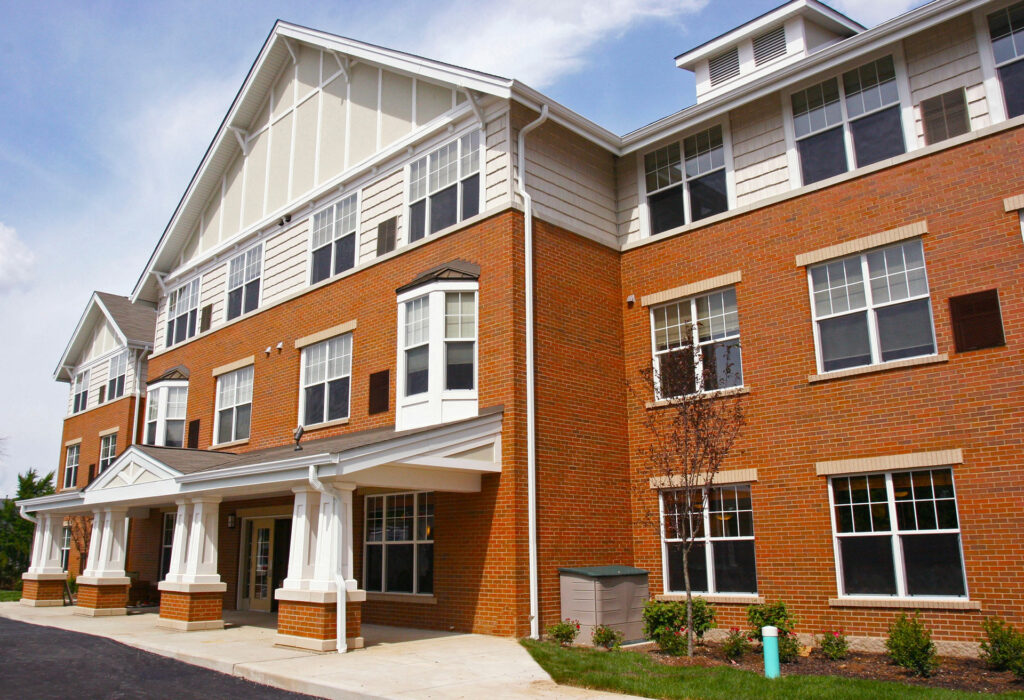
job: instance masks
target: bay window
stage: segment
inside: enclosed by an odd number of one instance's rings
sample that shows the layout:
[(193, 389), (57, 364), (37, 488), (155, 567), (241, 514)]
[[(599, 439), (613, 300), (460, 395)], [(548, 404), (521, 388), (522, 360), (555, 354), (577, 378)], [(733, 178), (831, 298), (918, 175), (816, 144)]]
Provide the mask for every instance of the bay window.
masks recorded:
[(924, 596), (965, 597), (966, 591), (956, 500), (952, 469), (941, 468), (914, 471), (831, 477), (829, 485), (832, 504), (836, 562), (841, 595), (852, 596), (866, 595), (904, 597)]
[(310, 283), (314, 284), (355, 266), (356, 236), (358, 224), (358, 194), (354, 193), (345, 197), (341, 201), (318, 212), (313, 217), (311, 240), (311, 274)]
[(145, 444), (170, 447), (183, 447), (188, 388), (187, 382), (169, 382), (150, 388), (147, 394), (147, 406), (145, 440)]
[(307, 426), (348, 418), (350, 407), (350, 394), (352, 343), (352, 333), (347, 333), (302, 348), (302, 389), (300, 393), (300, 423)]
[(365, 500), (364, 557), (363, 588), (367, 591), (387, 593), (433, 594), (434, 494), (422, 492), (367, 496)]
[(259, 305), (262, 268), (262, 243), (229, 260), (227, 292), (227, 320), (231, 320), (241, 315), (255, 310)]
[(1024, 2), (1020, 2), (988, 15), (988, 26), (997, 72), (1002, 86), (1008, 119), (1024, 114), (1024, 57)]
[(199, 301), (199, 290), (200, 280), (197, 278), (173, 290), (168, 296), (167, 307), (167, 314), (166, 337), (165, 345), (169, 347), (193, 337), (197, 330), (197, 313)]
[(811, 288), (819, 371), (826, 372), (932, 354), (936, 351), (931, 308), (921, 240), (917, 239), (814, 266), (807, 271)]
[(851, 167), (861, 167), (902, 154), (906, 150), (902, 123), (900, 97), (897, 86), (895, 64), (890, 55), (791, 94), (793, 127), (804, 186), (848, 171)]
[(652, 235), (725, 211), (728, 207), (725, 152), (722, 127), (717, 125), (682, 139), (682, 151), (677, 141), (646, 155), (644, 159), (645, 185), (650, 221), (650, 231)]
[(705, 593), (757, 594), (757, 582), (751, 490), (749, 485), (713, 487), (691, 491), (691, 508), (686, 508), (686, 490), (668, 490), (661, 492), (662, 526), (662, 550), (667, 592), (685, 592), (683, 551), (688, 540), (693, 542), (688, 556), (691, 591)]
[(460, 138), (450, 142), (415, 161), (409, 166), (409, 242), (415, 241), (473, 216), (479, 213), (482, 182), (480, 175), (480, 163), (481, 137), (479, 131), (474, 131)]
[(248, 439), (250, 434), (254, 370), (251, 365), (219, 376), (217, 382), (215, 442), (219, 444)]

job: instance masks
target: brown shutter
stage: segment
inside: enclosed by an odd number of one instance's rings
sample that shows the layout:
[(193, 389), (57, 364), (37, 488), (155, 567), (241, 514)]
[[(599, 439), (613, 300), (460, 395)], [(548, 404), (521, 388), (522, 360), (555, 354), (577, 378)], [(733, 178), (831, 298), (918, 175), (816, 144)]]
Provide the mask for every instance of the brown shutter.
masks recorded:
[(212, 311), (213, 305), (211, 304), (202, 307), (200, 322), (200, 332), (204, 332), (210, 329), (212, 320)]
[(958, 135), (966, 133), (970, 130), (964, 89), (960, 88), (925, 100), (920, 103), (925, 135), (926, 144), (930, 145)]
[(186, 447), (192, 449), (198, 449), (199, 440), (200, 422), (199, 418), (189, 422), (188, 426)]
[(997, 290), (989, 290), (950, 298), (950, 311), (957, 353), (986, 348), (1003, 346), (1005, 342)]
[(105, 402), (106, 398), (106, 385), (99, 387), (99, 392), (98, 403), (101, 404)]
[(370, 374), (369, 382), (369, 399), (368, 414), (386, 413), (389, 409), (390, 381), (390, 373), (388, 369)]
[(378, 224), (377, 239), (377, 255), (381, 256), (395, 249), (396, 243), (397, 217), (393, 217)]

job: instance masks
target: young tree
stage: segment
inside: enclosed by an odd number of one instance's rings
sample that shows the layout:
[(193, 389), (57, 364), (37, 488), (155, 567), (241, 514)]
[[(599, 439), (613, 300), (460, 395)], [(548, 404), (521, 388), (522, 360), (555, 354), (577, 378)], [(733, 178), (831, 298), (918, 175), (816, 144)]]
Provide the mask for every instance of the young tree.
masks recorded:
[(81, 570), (87, 560), (91, 542), (92, 528), (92, 518), (85, 516), (73, 516), (69, 518), (70, 532), (72, 543), (78, 555), (79, 566)]
[(34, 525), (20, 516), (15, 501), (54, 493), (54, 473), (50, 472), (44, 477), (40, 477), (34, 468), (18, 476), (18, 488), (15, 498), (4, 498), (0, 503), (0, 587), (9, 588), (17, 585), (21, 574), (29, 567), (34, 531)]
[[(634, 485), (641, 520), (660, 533), (680, 538), (686, 596), (687, 634), (687, 654), (693, 655), (693, 608), (690, 572), (690, 554), (696, 539), (702, 537), (707, 493), (745, 424), (741, 395), (728, 389), (743, 385), (738, 339), (716, 341), (709, 328), (696, 328), (691, 324), (682, 324), (677, 337), (658, 345), (664, 348), (651, 364), (639, 369), (640, 383), (630, 385), (631, 392), (641, 405), (641, 422), (647, 438), (639, 449), (642, 465)], [(674, 500), (673, 517), (662, 517), (659, 499), (651, 499), (651, 488), (670, 489)]]

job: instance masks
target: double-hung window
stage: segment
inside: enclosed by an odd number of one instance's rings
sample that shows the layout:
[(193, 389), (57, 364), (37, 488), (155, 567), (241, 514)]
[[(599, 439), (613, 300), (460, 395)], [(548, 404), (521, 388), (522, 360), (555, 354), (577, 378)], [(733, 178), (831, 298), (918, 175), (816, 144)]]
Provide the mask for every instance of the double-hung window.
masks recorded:
[(160, 573), (159, 580), (163, 581), (169, 571), (172, 559), (173, 542), (176, 516), (174, 512), (163, 513), (162, 532), (160, 554)]
[(128, 357), (128, 352), (124, 351), (110, 358), (106, 397), (106, 401), (111, 401), (124, 396)]
[(409, 241), (413, 242), (473, 216), (479, 213), (481, 185), (480, 170), (480, 157), (481, 139), (479, 131), (474, 131), (458, 139), (450, 142), (412, 163), (409, 172)]
[(312, 255), (311, 262), (311, 285), (354, 267), (355, 263), (356, 233), (358, 225), (358, 193), (353, 193), (335, 204), (324, 209), (314, 215), (311, 242)]
[(262, 271), (262, 243), (236, 256), (229, 261), (227, 303), (227, 320), (231, 320), (243, 314), (248, 313), (258, 308), (260, 296), (260, 283)]
[(112, 433), (101, 438), (100, 456), (98, 464), (98, 470), (100, 474), (107, 469), (113, 462), (116, 456), (117, 450), (117, 433)]
[(808, 272), (811, 290), (818, 355), (819, 371), (826, 372), (932, 354), (936, 351), (931, 308), (921, 240), (915, 239), (902, 243), (814, 266)]
[(951, 468), (941, 468), (906, 472), (879, 473), (867, 475), (830, 477), (837, 569), (841, 595), (916, 596), (967, 596), (954, 484)]
[(69, 526), (63, 526), (62, 531), (60, 547), (60, 555), (61, 567), (64, 572), (68, 571), (69, 563), (69, 558), (71, 547), (72, 538), (71, 529)]
[(429, 296), (423, 296), (405, 303), (404, 344), (405, 370), (405, 396), (412, 396), (428, 392), (429, 386), (429, 361), (430, 357), (429, 336)]
[[(714, 487), (691, 491), (691, 506), (686, 508), (686, 490), (667, 490), (660, 493), (663, 521), (662, 539), (666, 592), (684, 592), (685, 588), (683, 549), (689, 539), (692, 543), (688, 558), (691, 590), (706, 593), (757, 593), (757, 584), (751, 492), (749, 485)], [(687, 523), (687, 509), (691, 515)]]
[(302, 390), (300, 396), (300, 412), (302, 425), (308, 426), (348, 418), (350, 409), (350, 391), (352, 348), (352, 333), (346, 333), (306, 347), (302, 351)]
[(833, 78), (791, 94), (794, 132), (804, 186), (845, 172), (850, 169), (852, 160), (857, 168), (905, 153), (900, 100), (893, 57), (888, 56), (843, 73), (840, 78)]
[(77, 481), (77, 476), (80, 454), (80, 444), (75, 444), (67, 447), (66, 452), (64, 478), (64, 489), (75, 488)]
[(724, 143), (722, 127), (718, 125), (684, 138), (681, 152), (679, 143), (673, 143), (646, 155), (644, 159), (645, 183), (650, 221), (650, 231), (652, 235), (725, 211), (728, 207)]
[(365, 538), (363, 586), (367, 591), (414, 594), (433, 594), (434, 494), (427, 492), (367, 496), (365, 503)]
[(217, 444), (249, 439), (252, 407), (253, 381), (254, 371), (252, 365), (218, 376), (217, 381), (216, 420), (215, 434)]
[(86, 410), (88, 402), (89, 376), (89, 370), (84, 370), (75, 376), (73, 388), (73, 413), (78, 413)]
[(737, 303), (734, 288), (728, 288), (708, 294), (655, 307), (651, 309), (654, 371), (659, 398), (671, 398), (702, 391), (712, 391), (740, 386), (743, 382)]
[(475, 292), (446, 292), (445, 297), (445, 390), (472, 390), (475, 386), (475, 371), (476, 323)]
[(196, 334), (197, 326), (197, 312), (199, 301), (199, 290), (200, 280), (197, 278), (173, 290), (168, 297), (167, 308), (166, 346), (171, 346), (191, 338)]
[(988, 18), (989, 30), (996, 67), (1002, 85), (1008, 119), (1024, 114), (1024, 56), (1024, 1), (990, 14)]
[(186, 383), (176, 383), (150, 388), (147, 397), (146, 444), (171, 447), (183, 447), (184, 437), (188, 387)]

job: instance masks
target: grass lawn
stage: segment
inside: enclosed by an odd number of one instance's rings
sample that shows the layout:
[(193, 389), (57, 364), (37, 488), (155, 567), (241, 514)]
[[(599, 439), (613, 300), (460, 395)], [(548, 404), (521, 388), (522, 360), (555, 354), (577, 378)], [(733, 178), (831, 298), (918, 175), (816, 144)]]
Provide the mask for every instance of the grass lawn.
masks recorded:
[(772, 681), (752, 672), (725, 667), (684, 667), (660, 665), (641, 652), (622, 651), (611, 653), (582, 648), (562, 648), (551, 643), (524, 639), (523, 644), (538, 663), (559, 683), (656, 698), (730, 700), (744, 698), (792, 700), (867, 698), (874, 700), (932, 699), (945, 700), (991, 697), (1024, 699), (1024, 692), (992, 695), (951, 691), (897, 683), (826, 676), (786, 676)]
[(21, 591), (14, 591), (0, 590), (0, 602), (19, 601), (21, 597)]

